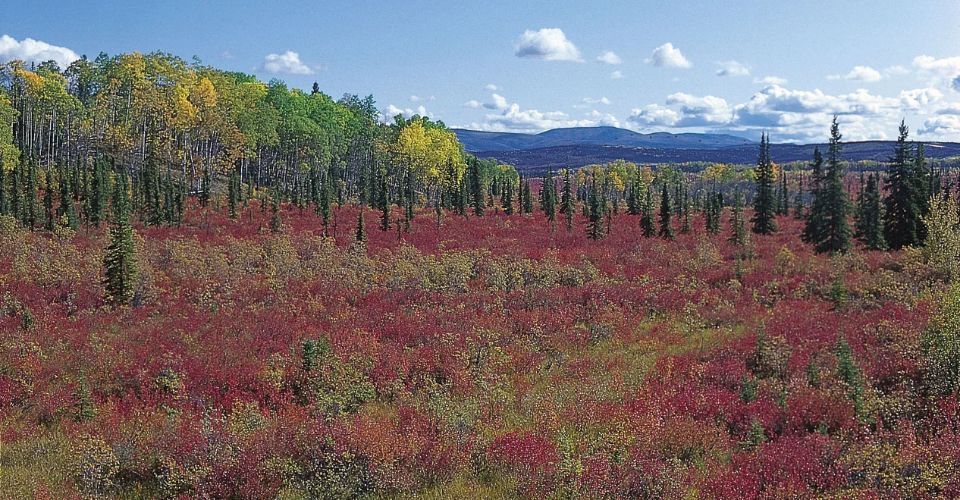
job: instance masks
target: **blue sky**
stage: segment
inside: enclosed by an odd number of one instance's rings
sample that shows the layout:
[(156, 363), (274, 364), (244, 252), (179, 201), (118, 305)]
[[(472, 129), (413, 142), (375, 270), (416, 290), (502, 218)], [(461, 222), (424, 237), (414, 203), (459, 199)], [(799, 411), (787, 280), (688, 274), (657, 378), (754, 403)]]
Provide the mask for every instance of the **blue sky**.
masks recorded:
[(701, 132), (722, 131), (755, 138), (765, 129), (778, 141), (808, 141), (824, 139), (831, 116), (838, 113), (847, 139), (893, 138), (900, 118), (905, 116), (915, 135), (926, 139), (960, 140), (960, 3), (955, 0), (743, 1), (624, 1), (592, 2), (546, 1), (427, 2), (319, 1), (310, 2), (214, 1), (39, 1), (8, 4), (0, 23), (0, 58), (75, 57), (79, 54), (166, 51), (188, 58), (196, 55), (208, 65), (254, 73), (265, 81), (275, 77), (306, 90), (315, 80), (327, 94), (373, 94), (384, 114), (421, 112), (452, 125), (477, 129), (529, 132), (568, 126), (614, 125), (641, 131)]

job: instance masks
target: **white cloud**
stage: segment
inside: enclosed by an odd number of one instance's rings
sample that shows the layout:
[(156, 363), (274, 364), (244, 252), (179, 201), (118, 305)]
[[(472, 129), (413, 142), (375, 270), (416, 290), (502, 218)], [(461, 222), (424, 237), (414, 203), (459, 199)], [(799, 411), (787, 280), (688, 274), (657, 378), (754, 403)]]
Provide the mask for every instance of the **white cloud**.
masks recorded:
[(722, 61), (717, 63), (720, 67), (716, 72), (716, 76), (730, 76), (737, 77), (750, 75), (750, 70), (746, 65), (734, 60), (727, 61)]
[(0, 38), (0, 62), (5, 62), (13, 60), (21, 60), (28, 63), (39, 63), (51, 60), (55, 61), (63, 70), (80, 57), (69, 48), (52, 45), (48, 43), (30, 38), (19, 41), (6, 34)]
[(487, 83), (489, 84), (485, 85), (485, 90), (492, 92), (494, 92), (500, 90), (498, 86), (492, 83)]
[(946, 114), (931, 117), (925, 120), (922, 127), (919, 128), (918, 134), (922, 136), (933, 136), (937, 138), (957, 140), (960, 136), (960, 115), (956, 114)]
[(619, 119), (611, 113), (603, 113), (597, 110), (593, 110), (586, 114), (593, 122), (593, 126), (600, 126), (621, 127), (622, 125)]
[(754, 79), (754, 83), (758, 84), (769, 85), (777, 85), (782, 86), (788, 83), (787, 79), (776, 76), (764, 76), (766, 77)]
[(566, 36), (560, 28), (544, 28), (536, 31), (526, 30), (517, 41), (515, 55), (519, 57), (540, 59), (550, 61), (569, 61), (582, 62), (580, 51)]
[(465, 103), (464, 102), (464, 106), (470, 108), (477, 109), (482, 107), (482, 103), (480, 101), (476, 100), (470, 100)]
[(599, 62), (611, 65), (618, 65), (622, 63), (622, 59), (618, 55), (612, 51), (605, 51), (599, 55), (596, 59)]
[(865, 82), (875, 82), (881, 80), (884, 76), (878, 71), (872, 67), (857, 65), (849, 72), (842, 75), (829, 75), (827, 78), (831, 80), (847, 80)]
[(892, 97), (874, 94), (862, 88), (845, 94), (828, 94), (818, 89), (810, 90), (789, 89), (780, 85), (767, 85), (744, 102), (734, 104), (718, 96), (700, 96), (679, 92), (669, 95), (663, 103), (646, 104), (633, 109), (627, 120), (628, 124), (643, 130), (665, 130), (688, 129), (692, 131), (715, 131), (746, 135), (769, 131), (782, 141), (808, 142), (824, 140), (833, 116), (839, 117), (846, 140), (866, 140), (889, 139), (902, 116), (910, 120), (925, 120), (923, 130), (928, 137), (960, 137), (960, 103), (944, 104), (944, 92), (932, 87), (904, 90)]
[(410, 108), (401, 108), (391, 104), (381, 111), (382, 119), (385, 121), (392, 121), (392, 118), (397, 115), (401, 115), (405, 118), (410, 118), (415, 115), (432, 118), (433, 114), (427, 111), (427, 109), (422, 105), (418, 106), (414, 109)]
[(301, 61), (298, 53), (289, 50), (281, 54), (272, 53), (265, 56), (262, 67), (264, 71), (277, 74), (285, 74), (306, 75), (313, 74), (315, 71)]
[(921, 55), (914, 58), (913, 62), (913, 66), (921, 70), (953, 76), (960, 74), (960, 56), (942, 58), (938, 59), (927, 55)]
[(508, 108), (508, 103), (505, 97), (495, 93), (491, 95), (492, 102), (484, 103), (482, 107), (493, 110), (502, 110)]
[(619, 80), (624, 78), (624, 77), (623, 73), (619, 70), (615, 70), (610, 74), (610, 78), (614, 80)]
[(939, 90), (935, 88), (922, 88), (917, 89), (901, 91), (899, 96), (902, 108), (910, 110), (920, 110), (929, 107), (930, 105), (939, 101), (943, 98), (943, 93)]
[(415, 95), (411, 95), (408, 99), (412, 102), (433, 101), (436, 100), (436, 96), (423, 97)]
[(654, 49), (650, 58), (646, 59), (647, 63), (660, 67), (683, 68), (688, 68), (692, 67), (692, 63), (684, 56), (678, 48), (674, 47), (670, 41)]
[(633, 109), (628, 120), (641, 125), (647, 125), (673, 127), (681, 118), (680, 113), (669, 108), (656, 104), (651, 104), (643, 107)]
[(957, 89), (956, 79), (960, 77), (960, 56), (941, 58), (935, 58), (931, 56), (923, 55), (914, 58), (913, 65), (918, 71), (919, 76), (927, 78), (929, 86), (939, 86), (950, 87)]
[(612, 102), (606, 97), (594, 98), (586, 97), (581, 100), (585, 104), (599, 104), (608, 105)]

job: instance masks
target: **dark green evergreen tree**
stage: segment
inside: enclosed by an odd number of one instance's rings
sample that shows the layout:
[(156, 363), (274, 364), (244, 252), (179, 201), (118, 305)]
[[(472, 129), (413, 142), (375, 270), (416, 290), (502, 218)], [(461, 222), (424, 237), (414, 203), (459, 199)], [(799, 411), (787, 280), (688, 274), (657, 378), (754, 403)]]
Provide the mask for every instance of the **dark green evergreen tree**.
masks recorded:
[(912, 145), (908, 140), (909, 132), (904, 120), (899, 126), (899, 133), (893, 156), (889, 160), (889, 169), (885, 183), (886, 193), (884, 200), (884, 237), (890, 249), (898, 249), (908, 246), (916, 246), (922, 242), (920, 229), (922, 214), (919, 202), (921, 195), (913, 159)]
[(525, 179), (523, 183), (522, 192), (521, 192), (523, 201), (522, 206), (522, 213), (527, 214), (533, 213), (533, 202), (531, 188), (529, 179)]
[(571, 189), (570, 169), (565, 169), (563, 189), (561, 200), (561, 210), (565, 217), (567, 230), (572, 230), (574, 213), (575, 209), (573, 205), (574, 201)]
[(45, 183), (43, 201), (45, 214), (45, 229), (48, 231), (53, 231), (55, 227), (55, 216), (53, 200), (53, 170), (52, 168), (48, 170)]
[(360, 205), (358, 212), (358, 216), (355, 234), (355, 240), (359, 243), (366, 243), (366, 235), (364, 219), (364, 206)]
[(381, 212), (380, 228), (382, 231), (386, 231), (390, 229), (390, 221), (391, 213), (389, 199), (389, 192), (387, 180), (387, 176), (385, 172), (381, 172), (380, 179), (380, 184), (378, 202), (379, 208)]
[(502, 186), (503, 192), (501, 199), (501, 204), (506, 215), (512, 215), (514, 212), (513, 197), (514, 199), (514, 184), (512, 179), (506, 179)]
[(836, 115), (832, 122), (826, 169), (824, 173), (823, 184), (820, 188), (819, 197), (823, 197), (823, 223), (822, 232), (814, 243), (817, 253), (831, 253), (844, 252), (849, 249), (851, 233), (848, 220), (849, 204), (843, 184), (842, 145), (841, 141), (842, 137)]
[(484, 195), (479, 162), (475, 157), (471, 159), (469, 167), (469, 180), (474, 216), (484, 216)]
[(643, 208), (640, 222), (641, 232), (644, 237), (651, 237), (655, 234), (654, 217), (654, 205), (652, 192), (653, 188), (650, 184), (645, 187)]
[(588, 197), (588, 220), (587, 235), (590, 239), (597, 240), (601, 238), (604, 234), (603, 223), (603, 208), (601, 205), (600, 194), (596, 184), (596, 179), (593, 177)]
[(825, 198), (821, 193), (823, 182), (823, 158), (818, 146), (814, 148), (813, 162), (811, 165), (811, 207), (807, 214), (804, 230), (802, 234), (803, 241), (812, 244), (819, 241), (823, 238), (823, 231), (824, 219), (826, 209), (825, 204)]
[(858, 208), (856, 216), (856, 235), (864, 244), (868, 248), (872, 250), (883, 250), (886, 246), (884, 236), (881, 197), (878, 178), (874, 175), (869, 175), (863, 193), (858, 201)]
[(117, 178), (114, 187), (113, 204), (113, 214), (110, 230), (110, 242), (107, 246), (103, 260), (104, 268), (104, 282), (107, 300), (115, 305), (128, 304), (134, 297), (138, 271), (133, 229), (130, 223), (129, 217), (128, 180), (122, 172)]
[(776, 201), (774, 197), (774, 175), (772, 162), (769, 155), (769, 139), (765, 133), (761, 138), (760, 151), (755, 171), (756, 175), (756, 191), (754, 199), (754, 213), (752, 219), (752, 232), (759, 234), (770, 234), (776, 231), (775, 215), (776, 211)]
[(659, 236), (663, 238), (672, 239), (674, 234), (671, 222), (671, 215), (672, 211), (669, 192), (665, 183), (664, 182), (661, 192), (661, 198), (659, 218)]
[(794, 206), (794, 215), (795, 219), (802, 220), (805, 216), (803, 180), (803, 173), (801, 169), (798, 178), (798, 189), (795, 195)]

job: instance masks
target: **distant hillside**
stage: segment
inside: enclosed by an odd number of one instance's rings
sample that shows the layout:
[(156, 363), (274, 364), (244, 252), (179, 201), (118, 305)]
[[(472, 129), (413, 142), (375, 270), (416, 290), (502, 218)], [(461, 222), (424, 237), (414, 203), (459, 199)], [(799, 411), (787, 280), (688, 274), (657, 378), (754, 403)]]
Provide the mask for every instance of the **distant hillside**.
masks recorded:
[[(607, 162), (619, 159), (645, 164), (690, 162), (697, 161), (748, 164), (756, 162), (757, 150), (755, 144), (705, 149), (627, 147), (586, 144), (549, 147), (525, 150), (501, 151), (483, 151), (474, 153), (481, 158), (494, 158), (502, 162), (514, 165), (522, 172), (536, 175), (544, 173), (548, 170), (569, 167), (579, 167), (590, 164)], [(891, 155), (894, 144), (891, 140), (844, 143), (843, 157), (847, 160), (871, 160), (884, 161)], [(803, 161), (811, 159), (815, 145), (772, 144), (771, 154), (775, 162)], [(960, 157), (960, 143), (947, 143), (934, 142), (925, 144), (928, 158)], [(822, 151), (826, 151), (826, 145), (820, 145)]]
[(754, 144), (751, 140), (726, 134), (701, 134), (691, 133), (673, 134), (664, 132), (645, 134), (614, 127), (579, 127), (548, 130), (538, 134), (531, 134), (496, 132), (487, 132), (459, 129), (453, 129), (468, 152), (479, 152), (528, 150), (561, 146), (579, 146), (583, 145), (686, 149), (709, 149)]

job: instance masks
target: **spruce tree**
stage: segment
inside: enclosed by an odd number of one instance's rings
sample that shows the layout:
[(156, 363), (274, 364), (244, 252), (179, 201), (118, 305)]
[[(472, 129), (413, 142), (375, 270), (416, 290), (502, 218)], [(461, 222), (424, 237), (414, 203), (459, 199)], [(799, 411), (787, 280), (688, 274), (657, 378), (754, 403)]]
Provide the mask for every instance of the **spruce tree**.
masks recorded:
[(597, 240), (601, 238), (604, 234), (603, 225), (603, 210), (595, 178), (593, 177), (588, 197), (588, 229), (587, 234), (590, 239)]
[(919, 200), (921, 196), (913, 160), (912, 146), (908, 141), (909, 132), (904, 120), (899, 126), (899, 133), (893, 156), (889, 160), (889, 169), (885, 184), (887, 193), (884, 199), (884, 236), (888, 246), (892, 249), (918, 245), (922, 242), (920, 229), (922, 215)]
[(382, 231), (386, 231), (390, 229), (390, 219), (391, 215), (389, 199), (389, 193), (387, 180), (387, 176), (385, 172), (381, 172), (380, 176), (380, 186), (379, 190), (378, 203), (381, 213), (380, 228)]
[(323, 232), (325, 236), (329, 235), (328, 231), (331, 213), (330, 211), (332, 192), (331, 186), (332, 178), (328, 168), (321, 182), (318, 203), (316, 207), (317, 214), (322, 218)]
[(641, 234), (645, 237), (651, 237), (655, 234), (654, 217), (654, 205), (652, 191), (652, 186), (648, 185), (645, 188), (643, 208), (640, 222)]
[(45, 213), (45, 229), (48, 231), (53, 231), (55, 227), (55, 216), (53, 200), (53, 170), (52, 168), (47, 171), (45, 184), (43, 201)]
[(107, 300), (116, 305), (128, 304), (133, 298), (138, 277), (138, 269), (136, 261), (136, 251), (134, 241), (134, 233), (129, 218), (129, 202), (127, 193), (128, 185), (126, 176), (122, 174), (117, 176), (114, 187), (113, 202), (113, 214), (110, 231), (110, 242), (106, 249), (103, 259), (104, 271), (104, 282)]
[(823, 158), (819, 148), (815, 146), (813, 162), (811, 165), (811, 206), (806, 218), (805, 226), (802, 235), (803, 241), (813, 244), (819, 241), (823, 238), (823, 226), (826, 207), (824, 205), (825, 199), (821, 192), (823, 183)]
[(789, 209), (789, 192), (786, 173), (785, 169), (781, 169), (780, 182), (780, 187), (778, 193), (778, 204), (777, 215), (788, 215)]
[(571, 186), (570, 173), (569, 169), (565, 169), (565, 174), (564, 178), (563, 191), (561, 201), (561, 210), (565, 217), (566, 223), (566, 227), (568, 231), (572, 230), (574, 212), (575, 210), (573, 204), (573, 195), (571, 191)]
[[(522, 207), (522, 213), (527, 214), (533, 213), (533, 202), (530, 183), (529, 179), (526, 179), (523, 184), (522, 191), (522, 196), (523, 200)], [(552, 194), (552, 187), (551, 192)]]
[(871, 174), (866, 181), (866, 186), (858, 203), (855, 229), (857, 238), (861, 240), (868, 249), (875, 250), (882, 250), (887, 246), (884, 238), (881, 197), (879, 189), (879, 181), (877, 176)]
[(665, 182), (662, 187), (659, 220), (659, 236), (668, 239), (672, 239), (674, 235), (671, 223), (671, 205), (669, 192)]
[(38, 219), (38, 214), (37, 193), (38, 189), (37, 176), (37, 165), (36, 161), (29, 161), (27, 172), (27, 177), (25, 185), (25, 196), (24, 202), (26, 206), (26, 225), (32, 229), (37, 225)]
[(803, 185), (803, 174), (802, 169), (799, 174), (798, 181), (798, 189), (795, 195), (794, 208), (794, 218), (800, 220), (804, 219), (805, 215), (805, 211), (803, 195), (804, 194)]
[(469, 168), (469, 173), (470, 189), (474, 215), (477, 216), (484, 216), (484, 196), (479, 164), (479, 160), (474, 157), (471, 161)]
[(359, 205), (358, 216), (355, 234), (355, 240), (359, 243), (366, 243), (366, 235), (364, 219), (364, 205)]
[(752, 219), (752, 232), (759, 234), (770, 234), (776, 231), (775, 214), (776, 209), (773, 189), (774, 177), (773, 166), (769, 156), (769, 139), (765, 133), (761, 138), (760, 150), (756, 170), (756, 193), (754, 199), (754, 213)]
[(512, 179), (507, 179), (504, 183), (503, 190), (503, 194), (501, 198), (501, 204), (506, 215), (513, 215), (514, 211), (513, 199), (514, 197), (514, 184)]
[(552, 171), (548, 171), (543, 181), (542, 193), (540, 199), (541, 210), (542, 210), (550, 223), (555, 222), (557, 209), (556, 185), (554, 179)]
[(843, 167), (841, 158), (842, 150), (841, 135), (836, 115), (831, 126), (831, 135), (825, 173), (819, 195), (823, 198), (823, 226), (821, 235), (815, 242), (815, 248), (818, 253), (831, 253), (844, 252), (849, 249), (851, 232), (848, 221), (849, 203), (843, 185)]

